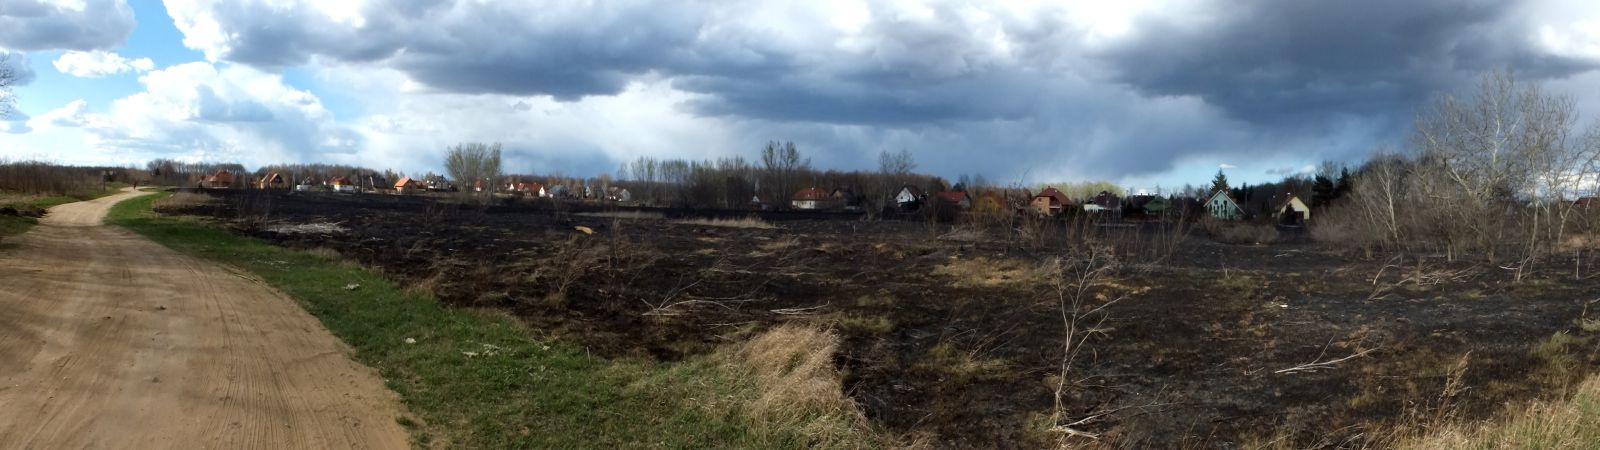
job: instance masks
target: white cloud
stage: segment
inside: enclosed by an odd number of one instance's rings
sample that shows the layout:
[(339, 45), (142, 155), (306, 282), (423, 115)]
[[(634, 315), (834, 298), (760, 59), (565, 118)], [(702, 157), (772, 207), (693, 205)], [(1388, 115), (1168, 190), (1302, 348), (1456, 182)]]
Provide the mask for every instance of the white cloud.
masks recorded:
[(1220, 169), (1234, 169), (1238, 167), (1238, 166), (1231, 164), (1226, 163), (1222, 163), (1218, 165), (1219, 170)]
[(96, 50), (86, 52), (70, 51), (64, 53), (51, 63), (60, 72), (79, 77), (94, 78), (128, 72), (147, 72), (154, 69), (154, 62), (148, 58), (129, 59), (112, 52)]
[(85, 144), (100, 151), (139, 155), (145, 159), (177, 155), (258, 164), (292, 161), (310, 161), (350, 153), (364, 145), (355, 132), (337, 122), (314, 94), (285, 85), (281, 76), (239, 66), (218, 67), (201, 61), (150, 71), (139, 78), (145, 90), (114, 101), (106, 113), (87, 112), (83, 103), (75, 102), (35, 119), (39, 126), (82, 126), (86, 133)]
[(463, 142), (500, 142), (506, 147), (506, 169), (511, 172), (586, 175), (614, 172), (618, 162), (641, 156), (707, 158), (732, 155), (746, 150), (732, 125), (720, 119), (696, 117), (679, 111), (679, 104), (695, 95), (673, 89), (663, 80), (635, 82), (615, 96), (591, 97), (564, 103), (549, 98), (502, 95), (471, 95), (436, 91), (404, 92), (405, 75), (395, 70), (342, 68), (324, 72), (331, 89), (366, 98), (387, 98), (391, 101), (366, 105), (368, 115), (350, 123), (364, 137), (364, 149), (345, 161), (410, 171), (438, 169), (446, 147)]
[(77, 99), (59, 108), (41, 114), (27, 121), (27, 125), (32, 129), (43, 130), (60, 127), (82, 127), (89, 124), (89, 119), (86, 100)]

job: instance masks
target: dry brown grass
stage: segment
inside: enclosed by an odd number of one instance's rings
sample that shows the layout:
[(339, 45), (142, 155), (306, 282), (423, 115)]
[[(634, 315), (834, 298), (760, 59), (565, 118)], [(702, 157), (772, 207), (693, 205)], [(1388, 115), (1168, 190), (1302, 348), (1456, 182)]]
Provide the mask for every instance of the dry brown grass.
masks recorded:
[(342, 261), (342, 256), (338, 251), (327, 247), (316, 247), (305, 251), (312, 255), (332, 261)]
[(268, 226), (264, 229), (267, 231), (280, 234), (312, 234), (319, 235), (342, 234), (348, 230), (336, 223), (320, 222), (315, 223), (291, 224), (276, 224)]
[(1451, 426), (1432, 430), (1421, 437), (1400, 441), (1395, 448), (1422, 450), (1445, 449), (1589, 449), (1600, 448), (1600, 376), (1591, 376), (1578, 386), (1573, 396), (1565, 400), (1538, 402), (1510, 410), (1506, 416), (1498, 421)]
[(756, 420), (785, 429), (795, 430), (809, 441), (806, 446), (813, 448), (855, 448), (865, 442), (888, 443), (887, 439), (874, 429), (856, 404), (844, 395), (841, 378), (832, 361), (840, 343), (839, 337), (833, 333), (805, 325), (785, 324), (772, 329), (738, 345), (728, 348), (715, 356), (724, 369), (753, 381), (755, 394), (741, 405), (743, 412)]
[(220, 202), (215, 198), (206, 194), (187, 192), (177, 192), (172, 195), (155, 200), (153, 206), (158, 211), (163, 210), (197, 206), (212, 205)]
[(787, 239), (781, 239), (768, 242), (758, 245), (758, 247), (761, 251), (768, 252), (774, 252), (791, 249), (799, 246), (800, 242), (798, 239), (792, 238)]
[(778, 227), (758, 218), (754, 216), (750, 217), (735, 219), (688, 219), (675, 221), (675, 223), (687, 225), (706, 226), (735, 228), (756, 229), (775, 229)]
[(634, 211), (607, 211), (605, 212), (593, 212), (575, 213), (574, 216), (606, 218), (633, 220), (651, 220), (664, 218), (663, 214), (656, 212)]
[(1044, 284), (1050, 280), (1051, 269), (1034, 263), (1012, 258), (992, 259), (982, 256), (974, 258), (952, 259), (934, 269), (933, 274), (952, 280), (952, 284), (959, 287), (992, 287), (1022, 284)]
[(1212, 239), (1222, 243), (1239, 244), (1264, 244), (1276, 242), (1279, 237), (1279, 233), (1275, 226), (1271, 225), (1243, 223), (1231, 223), (1212, 221), (1208, 221), (1203, 224), (1204, 229)]

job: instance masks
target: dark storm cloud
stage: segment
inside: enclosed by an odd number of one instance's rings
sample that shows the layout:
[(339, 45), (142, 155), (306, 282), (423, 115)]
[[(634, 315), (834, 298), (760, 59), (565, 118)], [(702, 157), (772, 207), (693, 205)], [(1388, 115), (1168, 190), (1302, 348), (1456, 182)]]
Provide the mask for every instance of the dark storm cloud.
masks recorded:
[(619, 93), (631, 78), (672, 65), (695, 62), (695, 58), (684, 52), (700, 28), (698, 16), (676, 13), (672, 7), (627, 7), (595, 6), (596, 12), (575, 8), (537, 7), (521, 3), (470, 3), (439, 1), (370, 2), (360, 14), (363, 22), (359, 28), (310, 8), (283, 8), (256, 2), (237, 2), (214, 5), (209, 8), (223, 28), (233, 32), (221, 48), (207, 48), (222, 59), (259, 67), (276, 68), (306, 63), (316, 56), (347, 63), (382, 63), (438, 90), (475, 94), (548, 95), (565, 100)]
[(0, 0), (0, 48), (25, 51), (62, 50), (78, 50), (83, 51), (112, 48), (122, 44), (133, 30), (135, 22), (131, 8), (122, 0), (86, 0), (81, 9), (53, 5), (47, 2), (36, 0)]
[(1228, 4), (1224, 18), (1213, 26), (1194, 28), (1183, 22), (1148, 21), (1140, 25), (1140, 37), (1099, 54), (1116, 74), (1116, 79), (1151, 95), (1196, 95), (1241, 119), (1261, 124), (1294, 125), (1321, 120), (1333, 114), (1374, 115), (1390, 119), (1405, 116), (1434, 92), (1455, 87), (1485, 71), (1508, 67), (1525, 77), (1542, 78), (1564, 77), (1596, 67), (1593, 61), (1584, 62), (1548, 55), (1535, 47), (1529, 26), (1507, 20), (1517, 3), (1494, 0), (1431, 0), (1396, 2), (1383, 0), (1321, 1), (1252, 0)]
[[(294, 65), (314, 60), (388, 67), (438, 91), (473, 94), (546, 95), (565, 101), (618, 94), (640, 80), (664, 80), (677, 90), (697, 94), (679, 106), (692, 115), (722, 118), (757, 144), (773, 137), (810, 143), (821, 161), (848, 161), (841, 168), (871, 167), (876, 150), (910, 148), (924, 160), (923, 169), (946, 174), (958, 171), (1014, 173), (1033, 167), (1109, 179), (1167, 172), (1195, 154), (1212, 159), (1205, 163), (1261, 161), (1286, 154), (1297, 160), (1357, 159), (1379, 142), (1394, 142), (1405, 134), (1413, 110), (1433, 94), (1462, 87), (1484, 71), (1508, 66), (1526, 79), (1558, 79), (1596, 69), (1596, 62), (1553, 55), (1533, 40), (1539, 24), (1522, 14), (1525, 3), (1500, 1), (1258, 0), (1213, 3), (1203, 19), (1158, 11), (1135, 20), (1126, 34), (1090, 39), (1092, 33), (1053, 6), (1017, 11), (984, 3), (926, 2), (911, 8), (869, 3), (865, 22), (845, 32), (826, 24), (840, 12), (827, 10), (819, 17), (792, 15), (783, 5), (731, 2), (488, 3), (423, 0), (368, 3), (356, 27), (304, 6), (287, 8), (236, 2), (201, 7), (229, 37), (202, 49), (221, 59), (264, 67)], [(184, 25), (203, 15), (182, 11), (173, 14), (186, 34), (206, 28)]]

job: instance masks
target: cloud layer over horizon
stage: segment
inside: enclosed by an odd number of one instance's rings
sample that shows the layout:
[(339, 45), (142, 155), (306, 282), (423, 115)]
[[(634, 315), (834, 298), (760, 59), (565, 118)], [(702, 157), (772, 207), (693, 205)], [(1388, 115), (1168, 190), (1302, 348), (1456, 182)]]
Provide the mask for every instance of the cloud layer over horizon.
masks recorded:
[[(1324, 160), (1359, 161), (1373, 146), (1403, 140), (1413, 111), (1432, 95), (1465, 88), (1483, 72), (1504, 67), (1577, 97), (1581, 105), (1600, 105), (1585, 82), (1600, 80), (1600, 7), (1576, 1), (1281, 2), (1181, 0), (1068, 5), (973, 2), (707, 2), (635, 1), (581, 3), (373, 0), (343, 2), (167, 0), (167, 17), (139, 17), (139, 21), (172, 20), (184, 46), (202, 53), (207, 61), (153, 69), (146, 60), (111, 53), (135, 23), (122, 2), (34, 3), (0, 13), (0, 46), (14, 51), (74, 50), (54, 61), (59, 71), (83, 77), (138, 73), (144, 90), (107, 105), (60, 105), (61, 111), (35, 111), (30, 128), (83, 128), (88, 151), (154, 156), (211, 157), (273, 158), (413, 168), (435, 167), (438, 151), (457, 141), (500, 141), (519, 159), (507, 163), (512, 170), (577, 173), (609, 172), (620, 162), (640, 156), (699, 158), (753, 154), (767, 139), (794, 140), (820, 167), (870, 169), (879, 150), (911, 149), (923, 170), (938, 174), (982, 173), (995, 180), (1104, 179), (1138, 183), (1204, 182), (1164, 179), (1230, 163), (1269, 177)], [(296, 88), (279, 74), (290, 69), (316, 73), (317, 89)], [(353, 114), (335, 117), (321, 96), (354, 102)]]

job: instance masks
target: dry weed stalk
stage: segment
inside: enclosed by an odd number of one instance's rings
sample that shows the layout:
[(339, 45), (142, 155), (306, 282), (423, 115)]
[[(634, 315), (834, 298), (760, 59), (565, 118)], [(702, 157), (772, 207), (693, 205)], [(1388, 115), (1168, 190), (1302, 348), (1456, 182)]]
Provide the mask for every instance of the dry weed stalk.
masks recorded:
[(776, 229), (777, 227), (755, 216), (735, 219), (693, 219), (679, 220), (674, 223), (688, 225), (751, 229)]
[[(1066, 409), (1065, 398), (1068, 389), (1077, 383), (1072, 383), (1071, 365), (1084, 348), (1090, 338), (1104, 333), (1103, 325), (1109, 316), (1103, 313), (1106, 308), (1127, 298), (1125, 294), (1109, 299), (1097, 305), (1091, 305), (1091, 300), (1097, 299), (1090, 292), (1108, 282), (1118, 264), (1111, 250), (1103, 246), (1074, 247), (1073, 254), (1055, 260), (1052, 264), (1057, 268), (1054, 283), (1057, 305), (1063, 327), (1062, 346), (1062, 355), (1059, 361), (1057, 382), (1053, 392), (1054, 406), (1050, 422), (1053, 430), (1073, 435), (1094, 438), (1095, 434), (1083, 432), (1071, 427), (1084, 424), (1086, 420), (1080, 420), (1067, 424), (1062, 421)], [(1104, 415), (1092, 414), (1091, 418)]]

